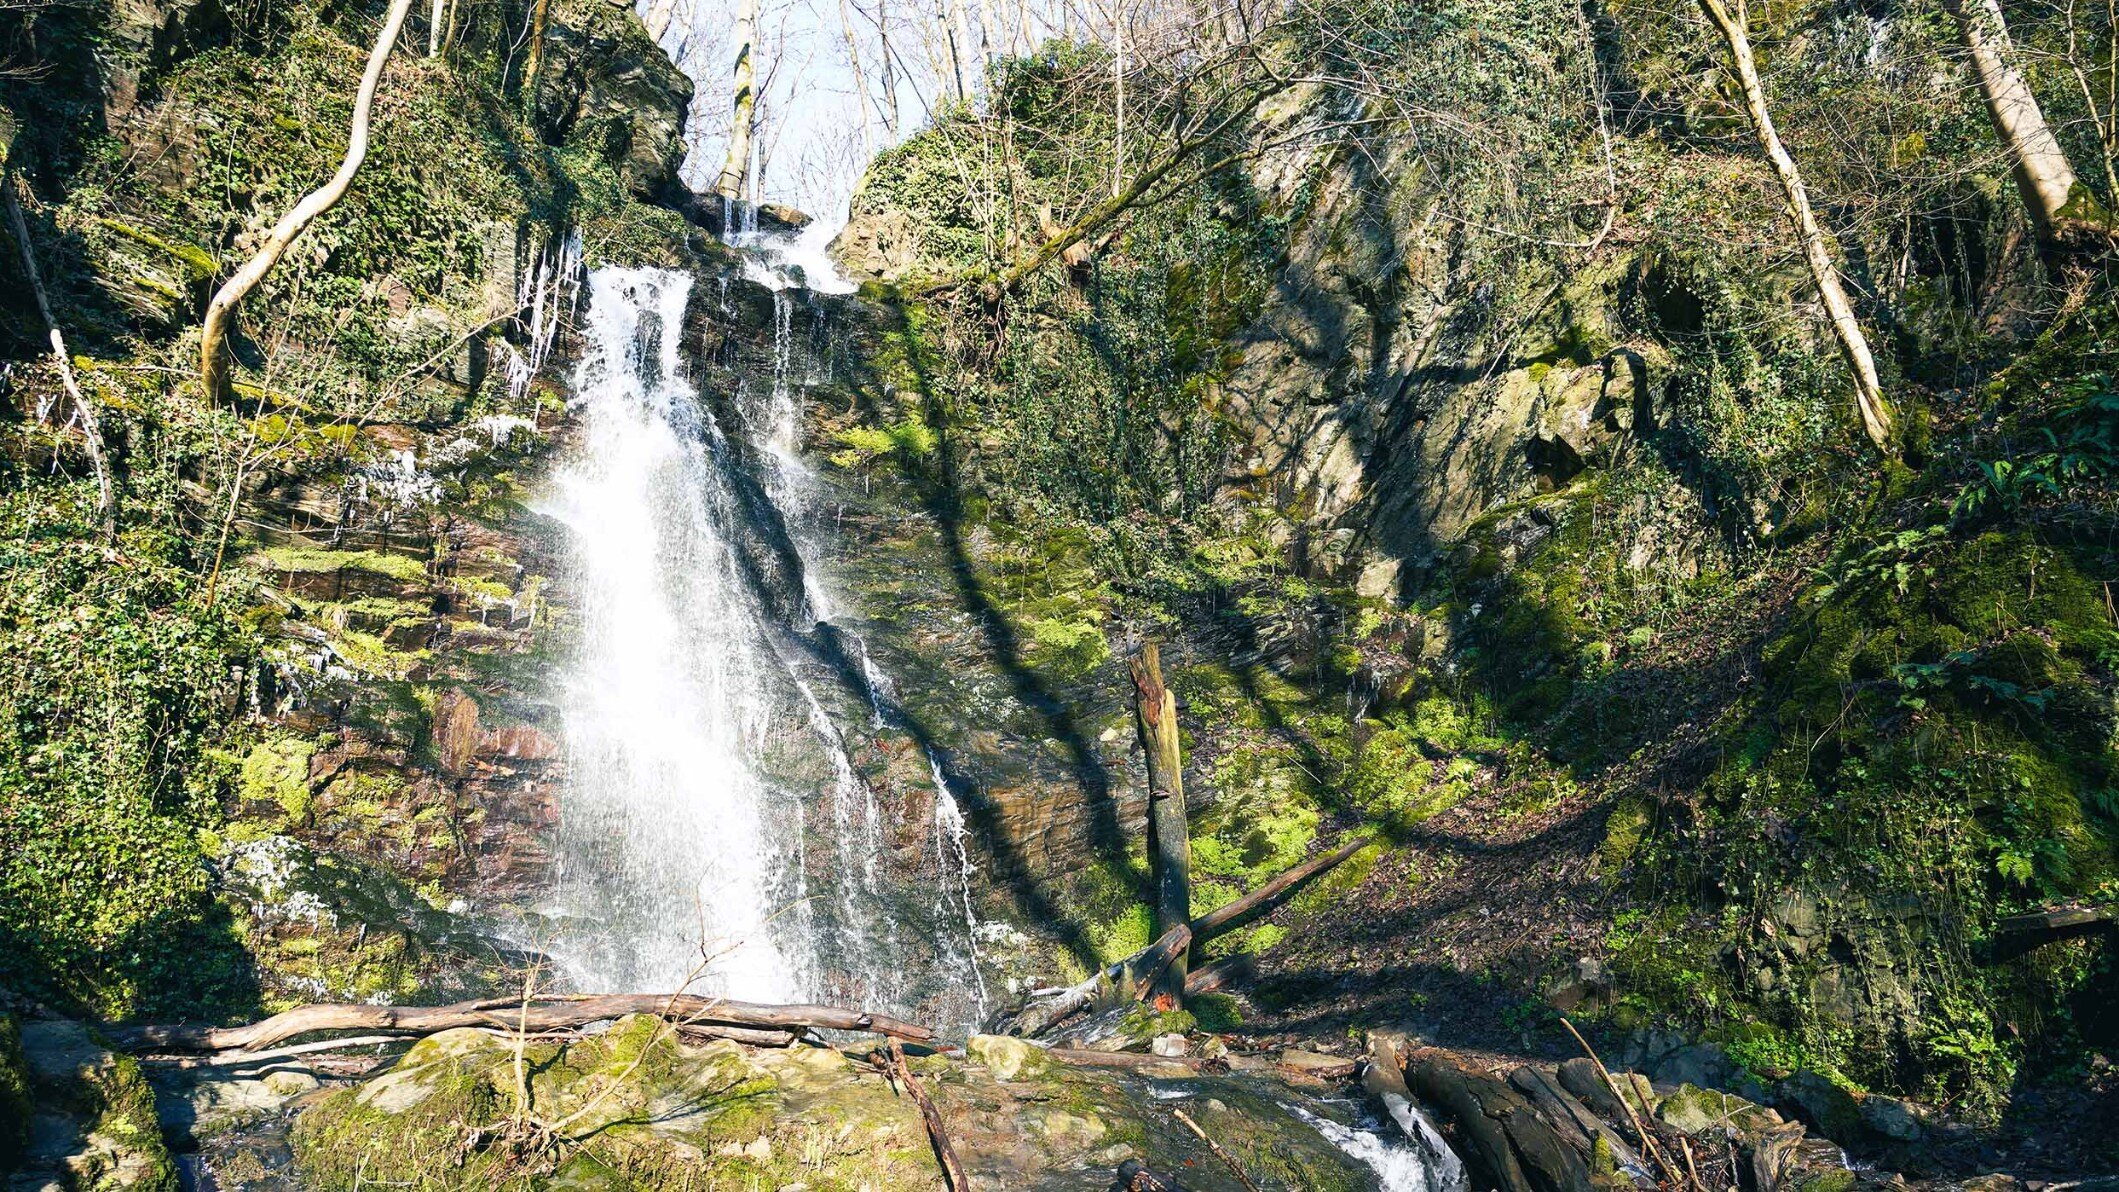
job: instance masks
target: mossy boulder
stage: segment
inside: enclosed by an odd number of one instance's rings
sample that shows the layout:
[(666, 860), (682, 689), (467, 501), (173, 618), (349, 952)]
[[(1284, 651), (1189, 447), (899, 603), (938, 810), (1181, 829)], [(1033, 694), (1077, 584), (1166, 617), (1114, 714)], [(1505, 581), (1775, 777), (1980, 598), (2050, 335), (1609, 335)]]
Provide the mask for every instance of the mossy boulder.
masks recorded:
[(695, 1047), (655, 1018), (631, 1017), (579, 1043), (530, 1043), (520, 1055), (501, 1037), (471, 1028), (444, 1032), (421, 1041), (387, 1073), (359, 1087), (332, 1094), (300, 1117), (293, 1137), (298, 1163), (314, 1187), (327, 1191), (380, 1181), (412, 1181), (440, 1189), (649, 1186), (777, 1186), (802, 1181), (821, 1191), (879, 1183), (885, 1187), (930, 1189), (922, 1126), (912, 1103), (892, 1097), (886, 1084), (828, 1048), (756, 1053), (722, 1040)]
[(87, 1027), (70, 1019), (28, 1022), (19, 1029), (24, 1089), (34, 1110), (20, 1169), (29, 1186), (39, 1187), (38, 1179), (50, 1179), (80, 1192), (176, 1192), (177, 1170), (157, 1123), (154, 1094), (135, 1059), (106, 1050)]
[(984, 1065), (998, 1080), (1009, 1081), (1042, 1075), (1050, 1068), (1050, 1061), (1043, 1049), (1023, 1039), (1010, 1036), (978, 1035), (972, 1037), (967, 1044), (967, 1052), (973, 1060)]
[[(294, 1128), (294, 1151), (306, 1185), (324, 1192), (403, 1181), (428, 1189), (806, 1187), (813, 1192), (929, 1192), (943, 1187), (919, 1111), (874, 1068), (832, 1048), (751, 1049), (724, 1040), (695, 1045), (658, 1020), (635, 1016), (581, 1041), (530, 1043), (518, 1053), (502, 1035), (469, 1029), (443, 1032), (418, 1043), (381, 1077), (329, 1095), (303, 1112)], [(1142, 1083), (1119, 1073), (1058, 1065), (1023, 1041), (979, 1036), (971, 1043), (972, 1064), (940, 1055), (916, 1058), (911, 1066), (939, 1108), (958, 1153), (981, 1186), (1029, 1189), (1086, 1186), (1131, 1157), (1176, 1167), (1217, 1162)], [(1325, 1190), (1368, 1188), (1367, 1171), (1285, 1104), (1286, 1090), (1231, 1077), (1187, 1082), (1188, 1113), (1249, 1166), (1298, 1187)]]

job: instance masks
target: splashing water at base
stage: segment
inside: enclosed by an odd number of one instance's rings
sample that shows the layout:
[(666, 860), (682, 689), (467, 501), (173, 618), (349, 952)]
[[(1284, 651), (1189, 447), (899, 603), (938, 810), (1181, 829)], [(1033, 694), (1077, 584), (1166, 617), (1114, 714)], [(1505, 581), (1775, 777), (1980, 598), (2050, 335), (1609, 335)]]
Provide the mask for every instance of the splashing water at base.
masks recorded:
[(1396, 1097), (1390, 1099), (1394, 1119), (1400, 1104), (1423, 1127), (1422, 1139), (1431, 1138), (1440, 1154), (1424, 1153), (1428, 1147), (1415, 1147), (1375, 1131), (1360, 1129), (1326, 1118), (1299, 1105), (1283, 1102), (1283, 1106), (1352, 1158), (1369, 1167), (1377, 1177), (1382, 1192), (1466, 1192), (1468, 1186), (1461, 1164), (1415, 1107)]

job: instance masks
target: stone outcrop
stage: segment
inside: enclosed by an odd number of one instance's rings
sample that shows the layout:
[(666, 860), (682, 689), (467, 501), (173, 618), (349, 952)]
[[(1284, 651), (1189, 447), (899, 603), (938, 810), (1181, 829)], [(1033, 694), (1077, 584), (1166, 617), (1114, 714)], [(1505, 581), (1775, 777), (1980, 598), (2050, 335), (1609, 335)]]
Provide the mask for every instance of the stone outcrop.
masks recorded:
[(683, 191), (678, 176), (685, 152), (683, 132), (693, 88), (690, 80), (670, 61), (626, 3), (611, 4), (608, 0), (557, 0), (547, 35), (547, 67), (539, 81), (534, 109), (541, 132), (551, 141), (583, 147), (612, 163), (633, 194), (653, 202), (677, 197)]

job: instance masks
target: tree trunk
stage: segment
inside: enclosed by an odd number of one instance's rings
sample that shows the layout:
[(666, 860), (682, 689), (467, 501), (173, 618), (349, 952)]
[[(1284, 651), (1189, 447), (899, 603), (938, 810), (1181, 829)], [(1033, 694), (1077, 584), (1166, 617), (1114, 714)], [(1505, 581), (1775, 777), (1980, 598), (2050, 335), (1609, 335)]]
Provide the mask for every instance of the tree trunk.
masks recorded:
[(1374, 842), (1369, 836), (1345, 843), (1333, 852), (1321, 855), (1292, 868), (1269, 881), (1256, 890), (1194, 920), (1192, 924), (1195, 943), (1199, 944), (1243, 926), (1276, 908), (1309, 881), (1337, 866)]
[(2077, 186), (2076, 174), (2044, 117), (2040, 104), (2025, 79), (2010, 63), (2013, 47), (1998, 0), (1943, 0), (1957, 23), (1961, 38), (1973, 63), (1980, 91), (1995, 131), (2009, 152), (2019, 193), (2043, 241), (2053, 241), (2067, 220), (2066, 209)]
[[(1248, 923), (1277, 907), (1308, 881), (1332, 869), (1374, 841), (1363, 837), (1293, 868), (1250, 893), (1186, 925), (1170, 928), (1147, 948), (1092, 975), (1087, 979), (1024, 1007), (1010, 1030), (1017, 1035), (1032, 1036), (1090, 1004), (1105, 985), (1119, 982), (1129, 972), (1137, 976), (1149, 971), (1154, 959), (1173, 949), (1201, 946), (1214, 937)], [(1232, 974), (1227, 970), (1248, 968), (1248, 958), (1237, 957), (1208, 966), (1201, 974), (1204, 979), (1195, 984), (1187, 972), (1184, 987), (1191, 993), (1213, 991)]]
[(79, 386), (68, 355), (62, 333), (44, 287), (12, 175), (0, 179), (5, 189), (5, 202), (26, 275), (37, 306), (46, 325), (52, 357), (80, 424), (98, 488), (99, 518), (105, 543), (116, 543), (116, 512), (115, 493), (106, 457), (105, 443), (97, 414)]
[(865, 1031), (924, 1043), (935, 1038), (933, 1030), (884, 1015), (818, 1005), (768, 1005), (689, 995), (611, 994), (523, 998), (501, 997), (437, 1007), (314, 1004), (301, 1006), (244, 1027), (214, 1027), (192, 1024), (151, 1025), (111, 1028), (105, 1032), (123, 1049), (204, 1052), (263, 1049), (305, 1034), (338, 1031), (387, 1031), (424, 1035), (461, 1027), (487, 1027), (534, 1032), (570, 1028), (633, 1014), (651, 1014), (675, 1021), (681, 1026)]
[(1811, 208), (1797, 165), (1779, 138), (1769, 113), (1746, 31), (1719, 0), (1700, 0), (1701, 7), (1723, 36), (1732, 59), (1747, 110), (1760, 143), (1782, 187), (1814, 283), (1855, 380), (1857, 407), (1867, 436), (1880, 453), (1891, 454), (1892, 419), (1871, 352), (1840, 281), (1830, 248)]
[(1166, 932), (1143, 950), (1093, 974), (1087, 979), (1028, 1006), (1018, 1015), (1011, 1032), (1021, 1036), (1033, 1036), (1089, 1005), (1104, 988), (1127, 984), (1125, 992), (1136, 1000), (1146, 996), (1172, 960), (1181, 960), (1194, 939), (1189, 926), (1181, 924)]
[[(1157, 643), (1145, 643), (1131, 664), (1137, 729), (1147, 761), (1149, 796), (1147, 848), (1155, 894), (1154, 923), (1158, 936), (1191, 922), (1189, 834), (1182, 782), (1180, 741), (1175, 696), (1164, 686)], [(1180, 953), (1164, 971), (1155, 992), (1175, 1005), (1182, 1003), (1187, 958)]]
[(532, 13), (528, 55), (523, 84), (523, 97), (526, 109), (534, 113), (535, 109), (537, 85), (542, 71), (549, 20), (551, 0), (536, 0)]
[(876, 24), (878, 28), (882, 76), (883, 117), (885, 130), (892, 141), (896, 139), (899, 129), (900, 114), (895, 85), (897, 70), (894, 61), (888, 26), (887, 0), (877, 0)]
[(860, 110), (864, 158), (872, 158), (875, 152), (874, 117), (869, 98), (868, 89), (857, 37), (849, 6), (849, 0), (839, 0), (839, 9), (857, 105)]
[(306, 196), (274, 226), (260, 250), (218, 289), (209, 303), (201, 332), (200, 369), (202, 384), (209, 401), (221, 401), (227, 396), (231, 360), (227, 345), (228, 328), (237, 305), (270, 271), (293, 242), (313, 220), (336, 204), (349, 188), (366, 156), (374, 97), (386, 63), (414, 0), (393, 0), (371, 52), (357, 93), (347, 150), (338, 171), (323, 186)]
[(734, 96), (727, 157), (714, 189), (723, 199), (733, 202), (742, 198), (750, 164), (756, 96), (756, 53), (758, 0), (739, 0), (735, 29), (736, 53), (733, 74)]

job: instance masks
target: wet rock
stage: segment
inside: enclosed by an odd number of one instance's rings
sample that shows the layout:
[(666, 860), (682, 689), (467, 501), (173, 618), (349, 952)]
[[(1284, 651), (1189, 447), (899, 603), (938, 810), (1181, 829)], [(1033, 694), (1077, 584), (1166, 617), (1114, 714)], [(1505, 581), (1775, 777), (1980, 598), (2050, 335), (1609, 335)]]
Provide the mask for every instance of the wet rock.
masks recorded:
[(155, 1091), (158, 1119), (165, 1135), (182, 1145), (194, 1145), (209, 1137), (256, 1123), (320, 1088), (318, 1079), (305, 1068), (290, 1065), (260, 1073), (240, 1073), (221, 1068), (157, 1069), (147, 1075)]
[(1791, 1110), (1818, 1133), (1842, 1143), (1854, 1142), (1866, 1136), (1867, 1132), (1860, 1105), (1852, 1094), (1819, 1073), (1803, 1070), (1780, 1082), (1773, 1091), (1780, 1106)]
[(177, 1169), (156, 1121), (154, 1095), (135, 1060), (106, 1050), (83, 1024), (67, 1020), (25, 1022), (20, 1029), (21, 1050), (33, 1112), (28, 1142), (15, 1181), (35, 1189), (51, 1185), (108, 1192), (175, 1192)]
[(1872, 1093), (1859, 1100), (1859, 1112), (1863, 1123), (1882, 1137), (1901, 1142), (1911, 1142), (1921, 1140), (1926, 1134), (1926, 1111), (1921, 1107), (1905, 1100), (1885, 1095)]
[(1156, 1056), (1170, 1058), (1187, 1056), (1189, 1049), (1185, 1035), (1172, 1033), (1154, 1036), (1150, 1044), (1150, 1053)]
[[(724, 1040), (693, 1047), (651, 1018), (629, 1018), (586, 1040), (531, 1043), (523, 1057), (537, 1120), (573, 1119), (569, 1130), (596, 1138), (595, 1145), (519, 1156), (500, 1141), (466, 1150), (464, 1123), (506, 1123), (518, 1113), (514, 1049), (503, 1039), (478, 1031), (449, 1031), (421, 1040), (387, 1073), (317, 1100), (296, 1119), (296, 1156), (313, 1192), (341, 1192), (403, 1180), (440, 1192), (483, 1191), (529, 1162), (530, 1187), (636, 1186), (869, 1188), (876, 1192), (936, 1192), (941, 1187), (919, 1111), (880, 1074), (831, 1048), (751, 1049)], [(969, 1045), (974, 1065), (939, 1055), (912, 1059), (977, 1187), (1076, 1187), (1092, 1158), (1104, 1172), (1128, 1157), (1149, 1157), (1183, 1171), (1215, 1161), (1138, 1080), (1108, 1071), (1059, 1065), (1022, 1040), (979, 1035)], [(1258, 1164), (1271, 1156), (1296, 1187), (1321, 1189), (1361, 1188), (1364, 1169), (1282, 1105), (1286, 1090), (1229, 1077), (1200, 1079), (1190, 1072), (1196, 1096), (1186, 1108), (1202, 1127), (1240, 1158)]]
[(967, 1042), (967, 1051), (973, 1060), (986, 1066), (998, 1080), (1011, 1081), (1042, 1075), (1048, 1070), (1051, 1062), (1042, 1048), (1025, 1040), (1011, 1036), (975, 1035)]
[(1663, 1099), (1657, 1110), (1657, 1118), (1674, 1129), (1693, 1135), (1719, 1134), (1734, 1141), (1747, 1141), (1784, 1124), (1779, 1114), (1740, 1097), (1686, 1083)]
[(1707, 1043), (1684, 1046), (1666, 1055), (1654, 1065), (1651, 1074), (1654, 1083), (1672, 1085), (1695, 1085), (1701, 1088), (1736, 1092), (1753, 1100), (1765, 1100), (1769, 1091), (1732, 1059), (1719, 1044)]

